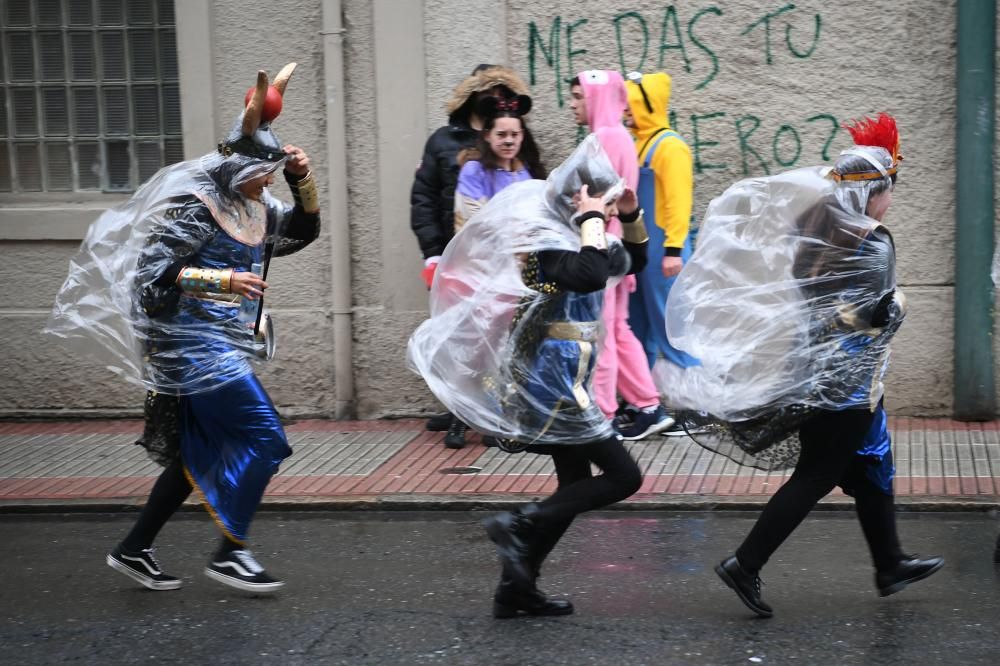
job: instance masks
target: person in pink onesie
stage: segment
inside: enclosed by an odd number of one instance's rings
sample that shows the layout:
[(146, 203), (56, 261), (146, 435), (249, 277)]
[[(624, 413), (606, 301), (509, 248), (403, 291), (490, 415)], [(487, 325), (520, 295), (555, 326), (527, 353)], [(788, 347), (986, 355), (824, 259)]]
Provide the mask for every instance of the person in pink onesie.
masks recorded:
[[(623, 281), (605, 290), (602, 316), (605, 327), (605, 339), (594, 376), (593, 389), (598, 405), (608, 418), (616, 418), (616, 428), (625, 440), (640, 440), (669, 428), (673, 423), (660, 404), (658, 392), (653, 382), (645, 352), (628, 323), (629, 293), (635, 289), (635, 276), (627, 276)], [(624, 178), (629, 189), (635, 191), (638, 185), (638, 166), (633, 138), (621, 121), (628, 104), (624, 80), (618, 72), (606, 70), (589, 70), (581, 72), (570, 81), (570, 107), (578, 125), (586, 125), (597, 137), (619, 175)], [(621, 223), (617, 217), (608, 220), (607, 232), (619, 236), (622, 232)], [(618, 415), (618, 393), (627, 405)]]

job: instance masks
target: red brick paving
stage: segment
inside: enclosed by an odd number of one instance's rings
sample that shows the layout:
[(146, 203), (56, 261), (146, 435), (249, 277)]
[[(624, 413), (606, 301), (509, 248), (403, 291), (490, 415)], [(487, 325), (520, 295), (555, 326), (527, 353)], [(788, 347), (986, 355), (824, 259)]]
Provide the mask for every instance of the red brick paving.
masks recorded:
[[(392, 421), (343, 422), (314, 420), (296, 422), (286, 427), (289, 434), (326, 433), (414, 433), (411, 439), (368, 474), (310, 474), (310, 466), (330, 462), (330, 457), (321, 455), (297, 468), (294, 476), (277, 476), (268, 488), (267, 497), (366, 498), (407, 495), (432, 497), (491, 496), (536, 496), (550, 493), (556, 484), (550, 463), (539, 467), (530, 455), (503, 466), (507, 473), (445, 474), (446, 469), (474, 466), (487, 450), (480, 445), (478, 436), (470, 436), (470, 445), (460, 451), (443, 448), (443, 433), (425, 433), (421, 420), (405, 419)], [(964, 423), (949, 420), (902, 417), (889, 421), (899, 441), (915, 442), (918, 457), (907, 460), (911, 475), (899, 474), (896, 486), (897, 496), (918, 498), (977, 497), (987, 499), (997, 493), (1000, 455), (1000, 422)], [(738, 467), (728, 461), (711, 460), (709, 453), (694, 446), (685, 452), (671, 450), (669, 439), (649, 443), (663, 448), (635, 451), (647, 473), (636, 500), (671, 497), (755, 497), (762, 501), (788, 479), (785, 472), (770, 473)], [(0, 500), (142, 499), (153, 484), (155, 469), (150, 476), (114, 476), (126, 472), (128, 465), (111, 458), (96, 476), (91, 468), (80, 466), (91, 475), (45, 477), (44, 445), (21, 446), (17, 451), (0, 443), (0, 464), (24, 463), (15, 477), (0, 477)], [(0, 422), (0, 437), (24, 437), (63, 435), (62, 443), (94, 443), (93, 435), (138, 435), (142, 429), (141, 421)], [(73, 461), (71, 457), (57, 462), (64, 467)]]

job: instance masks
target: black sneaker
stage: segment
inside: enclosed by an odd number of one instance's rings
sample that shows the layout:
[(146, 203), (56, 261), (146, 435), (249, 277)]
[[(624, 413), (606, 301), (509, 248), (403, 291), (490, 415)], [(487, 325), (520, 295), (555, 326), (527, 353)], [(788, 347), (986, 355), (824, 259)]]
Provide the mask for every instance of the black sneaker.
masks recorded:
[(106, 561), (109, 566), (152, 590), (172, 590), (181, 587), (180, 579), (163, 573), (151, 547), (137, 552), (125, 551), (120, 545), (115, 547), (113, 551), (107, 555)]
[(638, 441), (659, 433), (674, 425), (674, 419), (667, 415), (662, 406), (657, 406), (655, 410), (649, 412), (641, 410), (631, 411), (631, 422), (620, 427), (618, 431), (625, 441)]
[(773, 616), (773, 609), (761, 599), (761, 578), (755, 573), (748, 573), (740, 564), (735, 556), (731, 556), (715, 567), (716, 573), (727, 585), (735, 591), (742, 602), (751, 610), (759, 616), (767, 618)]
[(250, 551), (240, 549), (216, 555), (205, 570), (206, 576), (222, 583), (241, 590), (262, 593), (275, 591), (284, 586), (284, 582), (269, 576), (264, 569), (256, 560)]
[(922, 559), (914, 555), (910, 555), (898, 563), (894, 569), (890, 571), (876, 573), (876, 583), (880, 596), (888, 596), (902, 590), (910, 584), (928, 577), (940, 569), (944, 563), (944, 559), (940, 557)]

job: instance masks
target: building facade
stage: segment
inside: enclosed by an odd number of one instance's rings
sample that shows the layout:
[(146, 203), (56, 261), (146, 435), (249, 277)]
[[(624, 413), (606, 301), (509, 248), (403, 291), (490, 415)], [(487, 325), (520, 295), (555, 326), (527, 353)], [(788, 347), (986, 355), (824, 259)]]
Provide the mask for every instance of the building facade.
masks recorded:
[(136, 414), (143, 394), (85, 359), (70, 356), (40, 332), (77, 244), (102, 209), (121, 200), (159, 166), (209, 152), (230, 127), (258, 68), (274, 73), (287, 62), (299, 62), (274, 129), (283, 140), (309, 150), (321, 187), (324, 227), (320, 240), (298, 255), (273, 263), (268, 300), (279, 331), (279, 357), (261, 370), (262, 380), (287, 415), (372, 418), (419, 414), (438, 408), (424, 384), (405, 367), (406, 338), (427, 314), (427, 292), (418, 278), (422, 263), (409, 223), (409, 188), (427, 135), (446, 121), (443, 108), (452, 88), (480, 62), (509, 63), (530, 83), (535, 104), (529, 121), (551, 166), (565, 156), (578, 136), (567, 107), (567, 78), (582, 69), (665, 70), (673, 76), (672, 125), (692, 144), (696, 173), (695, 214), (700, 216), (713, 197), (738, 178), (831, 161), (850, 141), (840, 122), (886, 109), (900, 120), (904, 161), (896, 202), (887, 219), (897, 241), (900, 281), (909, 298), (910, 312), (894, 346), (886, 403), (896, 414), (947, 415), (952, 411), (955, 190), (955, 0), (880, 4), (860, 1), (776, 3), (724, 0), (669, 3), (651, 1), (397, 0), (0, 0), (3, 87), (0, 147), (0, 344), (7, 370), (0, 382), (0, 417)]

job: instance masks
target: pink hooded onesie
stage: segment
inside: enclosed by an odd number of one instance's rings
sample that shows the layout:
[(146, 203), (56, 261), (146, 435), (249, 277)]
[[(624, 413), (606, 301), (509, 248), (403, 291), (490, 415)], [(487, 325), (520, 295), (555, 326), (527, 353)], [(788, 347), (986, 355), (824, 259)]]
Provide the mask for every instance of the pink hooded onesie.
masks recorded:
[[(629, 403), (640, 408), (657, 405), (659, 401), (658, 393), (651, 376), (645, 351), (628, 324), (629, 293), (635, 289), (635, 276), (628, 276), (624, 281), (605, 290), (602, 316), (606, 331), (604, 346), (598, 358), (593, 381), (593, 391), (599, 407), (610, 419), (617, 410), (617, 392)], [(634, 140), (622, 123), (622, 117), (628, 103), (624, 80), (618, 72), (605, 70), (588, 70), (578, 74), (585, 101), (589, 128), (597, 137), (619, 175), (624, 178), (628, 187), (635, 191), (638, 185), (638, 168)], [(622, 232), (621, 224), (617, 218), (612, 218), (607, 225), (608, 232), (620, 237)]]

